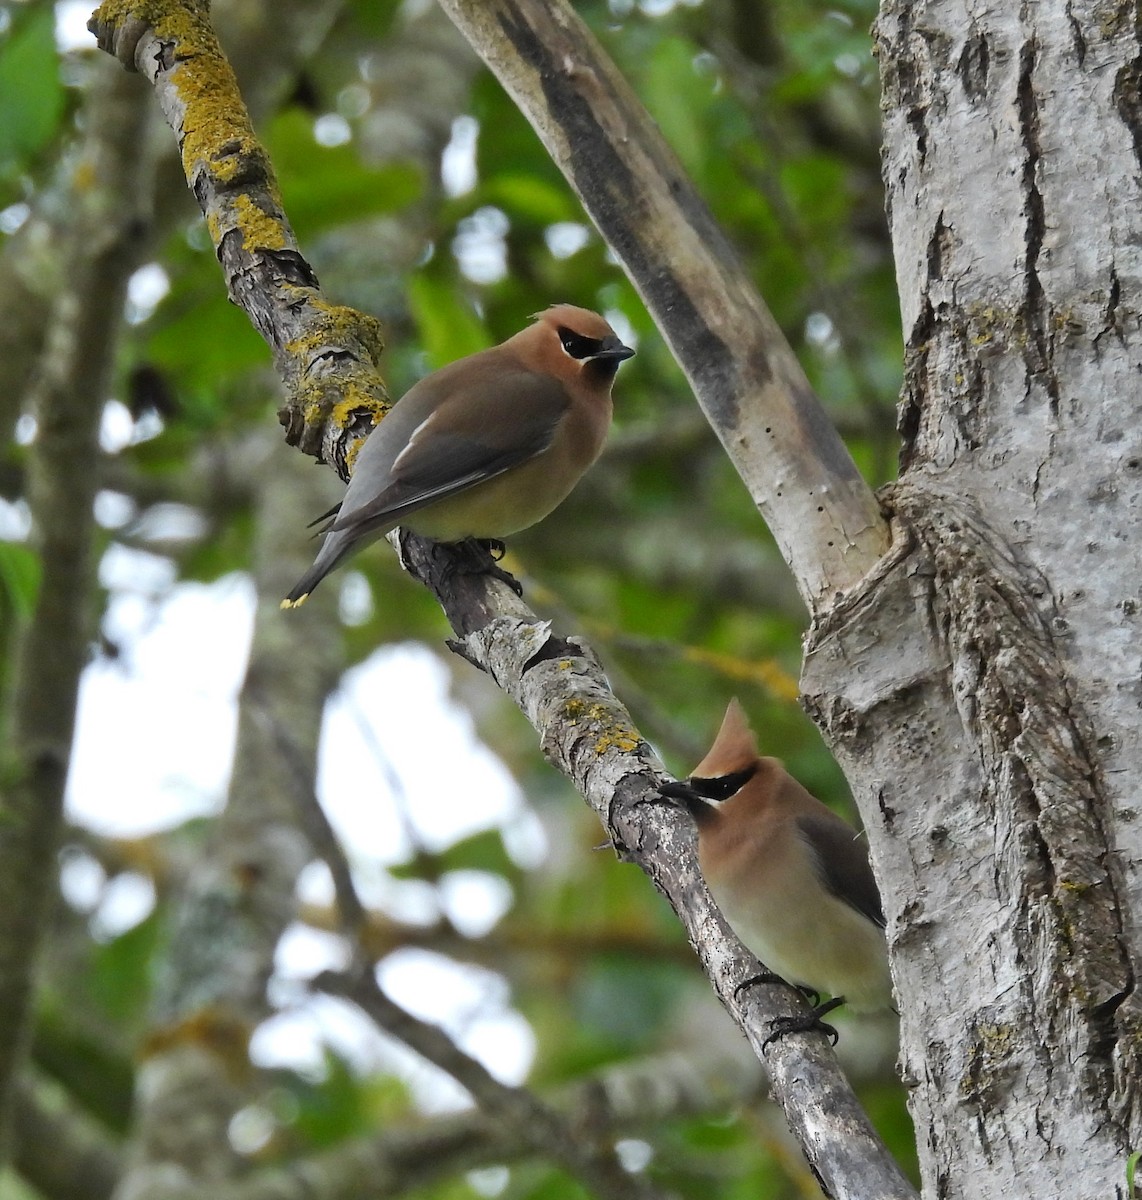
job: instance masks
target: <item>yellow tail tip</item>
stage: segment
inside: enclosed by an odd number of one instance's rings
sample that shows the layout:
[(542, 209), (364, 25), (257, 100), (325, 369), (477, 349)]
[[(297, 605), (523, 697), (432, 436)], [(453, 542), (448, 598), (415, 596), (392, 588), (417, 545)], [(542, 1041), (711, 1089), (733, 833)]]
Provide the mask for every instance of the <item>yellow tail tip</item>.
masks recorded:
[(304, 593), (295, 600), (287, 598), (282, 600), (279, 606), (281, 610), (287, 610), (299, 607), (307, 600), (309, 593)]

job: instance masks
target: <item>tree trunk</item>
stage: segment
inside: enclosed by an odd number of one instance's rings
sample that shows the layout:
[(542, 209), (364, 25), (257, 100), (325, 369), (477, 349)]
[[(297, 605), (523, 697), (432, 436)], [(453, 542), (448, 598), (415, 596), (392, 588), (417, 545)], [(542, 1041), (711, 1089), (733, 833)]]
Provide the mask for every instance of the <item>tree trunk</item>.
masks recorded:
[(1140, 1142), (1137, 1041), (1142, 1030), (1134, 987), (1140, 844), (1135, 802), (1140, 772), (1138, 619), (1142, 449), (1136, 414), (1142, 347), (1138, 318), (1142, 59), (1134, 9), (1057, 1), (1023, 8), (886, 0), (876, 31), (884, 88), (885, 172), (907, 347), (901, 410), (902, 478), (885, 499), (894, 514), (894, 548), (861, 589), (815, 623), (807, 648), (804, 690), (859, 798), (885, 897), (902, 1008), (902, 1062), (912, 1092), (926, 1196), (994, 1198), (1017, 1183), (1020, 1195), (1126, 1196), (1126, 1157)]

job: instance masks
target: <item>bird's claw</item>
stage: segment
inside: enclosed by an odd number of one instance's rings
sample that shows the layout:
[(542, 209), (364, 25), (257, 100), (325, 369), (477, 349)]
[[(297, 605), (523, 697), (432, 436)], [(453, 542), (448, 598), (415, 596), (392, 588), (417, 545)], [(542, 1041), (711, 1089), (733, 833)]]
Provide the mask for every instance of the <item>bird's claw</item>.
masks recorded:
[(839, 1035), (835, 1027), (821, 1019), (825, 1015), (844, 1003), (843, 997), (835, 997), (824, 1003), (815, 1005), (809, 1013), (780, 1017), (771, 1022), (771, 1032), (762, 1043), (761, 1049), (763, 1054), (769, 1044), (791, 1033), (812, 1031), (824, 1033), (831, 1039), (832, 1045), (836, 1045), (839, 1039)]
[(472, 539), (453, 544), (454, 554), (449, 566), (449, 574), (489, 575), (503, 582), (519, 596), (523, 595), (523, 587), (510, 572), (496, 564), (506, 551), (504, 543), (497, 539)]
[(733, 993), (735, 1001), (743, 991), (757, 984), (779, 984), (788, 986), (787, 981), (773, 972), (764, 971), (748, 977), (736, 985)]

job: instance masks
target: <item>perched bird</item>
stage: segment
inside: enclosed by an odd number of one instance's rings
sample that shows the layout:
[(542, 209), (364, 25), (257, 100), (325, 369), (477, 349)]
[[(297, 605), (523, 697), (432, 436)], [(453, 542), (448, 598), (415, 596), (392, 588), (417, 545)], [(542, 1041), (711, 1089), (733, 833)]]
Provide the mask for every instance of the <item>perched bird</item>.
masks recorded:
[(283, 609), (301, 604), (315, 586), (351, 553), (400, 525), (440, 541), (455, 542), (469, 538), (498, 539), (534, 524), (556, 508), (602, 451), (612, 414), (611, 386), (620, 363), (634, 355), (599, 314), (563, 303), (537, 314), (534, 323), (499, 345), (454, 362), (421, 379), (393, 407), (368, 437), (358, 456), (345, 497), (323, 532), (325, 538), (313, 565), (283, 602)]
[[(891, 1007), (892, 999), (882, 905), (863, 841), (857, 832), (799, 784), (776, 758), (759, 756), (755, 738), (739, 702), (731, 700), (713, 746), (686, 782), (663, 785), (664, 794), (683, 800), (698, 824), (700, 866), (714, 899), (739, 937), (768, 967), (786, 981), (816, 995), (812, 1026), (821, 1028), (820, 1016), (845, 1001), (858, 1012)], [(777, 1031), (811, 1027), (809, 1022), (793, 1021)], [(820, 993), (829, 993), (835, 1000), (820, 1005)]]

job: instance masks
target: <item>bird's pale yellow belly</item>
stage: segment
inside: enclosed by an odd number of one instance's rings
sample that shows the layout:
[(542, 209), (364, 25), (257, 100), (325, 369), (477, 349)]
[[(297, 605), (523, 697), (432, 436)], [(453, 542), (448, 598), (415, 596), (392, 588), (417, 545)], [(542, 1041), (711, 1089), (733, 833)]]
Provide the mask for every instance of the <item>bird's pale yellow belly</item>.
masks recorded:
[[(549, 514), (570, 492), (587, 464), (565, 465), (549, 453), (437, 503), (409, 515), (400, 524), (425, 536), (442, 541), (459, 541), (469, 537), (503, 538), (535, 524)], [(573, 447), (567, 447), (566, 454), (570, 458)]]
[(711, 887), (712, 894), (738, 936), (768, 967), (790, 983), (804, 984), (823, 993), (844, 997), (853, 1010), (864, 1011), (890, 1007), (892, 1002), (886, 943), (883, 931), (843, 901), (822, 889), (804, 849), (800, 846), (784, 860), (784, 867), (769, 866), (761, 880), (752, 879), (747, 887)]

